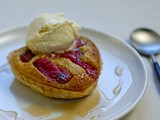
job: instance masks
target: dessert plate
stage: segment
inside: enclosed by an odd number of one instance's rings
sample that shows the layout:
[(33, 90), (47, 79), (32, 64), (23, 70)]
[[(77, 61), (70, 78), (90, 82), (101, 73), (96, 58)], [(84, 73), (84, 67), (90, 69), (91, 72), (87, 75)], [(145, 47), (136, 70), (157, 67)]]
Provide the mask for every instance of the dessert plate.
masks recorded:
[(145, 91), (147, 84), (147, 80), (146, 69), (140, 56), (135, 50), (125, 43), (115, 38), (103, 33), (90, 29), (82, 28), (80, 35), (84, 36), (92, 40), (96, 45), (99, 48), (103, 64), (102, 72), (99, 79), (98, 85), (96, 89), (93, 94), (87, 97), (79, 99), (71, 100), (66, 100), (54, 99), (48, 98), (42, 95), (31, 90), (27, 87), (17, 81), (14, 76), (10, 71), (10, 69), (6, 63), (7, 61), (6, 57), (12, 50), (17, 49), (25, 45), (25, 40), (27, 29), (27, 27), (19, 27), (21, 28), (14, 29), (0, 33), (0, 67), (0, 76), (0, 119), (14, 119), (19, 120), (23, 119), (38, 120), (53, 119), (62, 120), (66, 118), (71, 119), (76, 119), (80, 120), (87, 119), (96, 119), (100, 120), (109, 119), (118, 119), (122, 117), (132, 110), (135, 105), (139, 102), (143, 95)]

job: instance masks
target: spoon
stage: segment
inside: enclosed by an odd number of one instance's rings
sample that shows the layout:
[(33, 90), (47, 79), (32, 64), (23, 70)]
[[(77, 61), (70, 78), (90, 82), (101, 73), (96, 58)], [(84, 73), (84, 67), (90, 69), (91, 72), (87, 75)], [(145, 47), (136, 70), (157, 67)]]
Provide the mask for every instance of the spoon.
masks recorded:
[(130, 37), (132, 46), (139, 51), (139, 53), (143, 54), (144, 55), (149, 55), (152, 59), (157, 75), (160, 81), (160, 68), (158, 63), (155, 57), (155, 54), (158, 54), (160, 51), (160, 35), (154, 31), (150, 29), (146, 28), (140, 28), (138, 29), (137, 29), (132, 32)]

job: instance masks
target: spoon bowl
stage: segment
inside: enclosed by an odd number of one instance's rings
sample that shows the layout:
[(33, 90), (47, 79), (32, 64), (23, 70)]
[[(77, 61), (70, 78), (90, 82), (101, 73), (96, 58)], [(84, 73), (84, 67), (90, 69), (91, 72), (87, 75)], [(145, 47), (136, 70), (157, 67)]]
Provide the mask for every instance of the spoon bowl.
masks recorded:
[(141, 28), (134, 30), (131, 35), (130, 37), (131, 39), (131, 43), (135, 49), (136, 48), (141, 54), (143, 54), (147, 55), (156, 54), (160, 52), (160, 35), (154, 31), (146, 28)]
[(155, 69), (157, 73), (157, 75), (160, 81), (160, 68), (158, 63), (154, 55), (159, 53), (160, 51), (160, 35), (154, 31), (150, 29), (144, 28), (140, 28), (138, 29), (137, 29), (132, 32), (130, 37), (132, 46), (140, 52), (141, 54), (148, 55), (152, 58)]

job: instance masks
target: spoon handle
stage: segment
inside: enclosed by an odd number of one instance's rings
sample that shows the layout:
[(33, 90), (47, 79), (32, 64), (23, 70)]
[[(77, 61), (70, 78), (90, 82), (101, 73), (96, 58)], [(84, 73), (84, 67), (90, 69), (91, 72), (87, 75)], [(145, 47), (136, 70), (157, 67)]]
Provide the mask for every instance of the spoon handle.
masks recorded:
[(158, 62), (154, 62), (154, 66), (158, 77), (160, 81), (160, 68)]
[(160, 80), (160, 67), (154, 55), (151, 55), (151, 59), (152, 58), (155, 69), (159, 80)]

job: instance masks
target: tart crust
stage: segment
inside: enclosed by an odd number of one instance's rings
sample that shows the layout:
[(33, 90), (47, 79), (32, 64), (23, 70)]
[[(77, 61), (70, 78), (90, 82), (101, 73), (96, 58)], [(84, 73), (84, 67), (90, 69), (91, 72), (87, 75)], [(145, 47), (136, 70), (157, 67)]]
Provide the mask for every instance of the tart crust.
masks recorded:
[[(36, 54), (30, 61), (26, 62), (22, 62), (20, 58), (20, 55), (25, 53), (28, 49), (26, 46), (14, 51), (10, 53), (8, 57), (8, 61), (14, 74), (17, 79), (18, 80), (27, 86), (36, 91), (46, 96), (54, 98), (60, 98), (67, 99), (78, 98), (86, 96), (92, 93), (93, 91), (96, 87), (101, 70), (102, 63), (100, 57), (99, 51), (92, 41), (85, 37), (80, 36), (78, 39), (83, 40), (86, 44), (77, 48), (81, 51), (82, 55), (80, 57), (81, 60), (87, 64), (91, 65), (92, 66), (97, 70), (97, 74), (98, 74), (96, 78), (91, 77), (87, 74), (85, 69), (79, 65), (72, 62), (70, 59), (62, 57), (54, 57), (58, 54), (53, 53), (47, 54), (44, 53)], [(55, 64), (68, 71), (72, 76), (71, 80), (68, 82), (64, 84), (51, 80), (37, 69), (34, 65), (33, 62), (39, 58), (44, 58), (48, 59)]]

